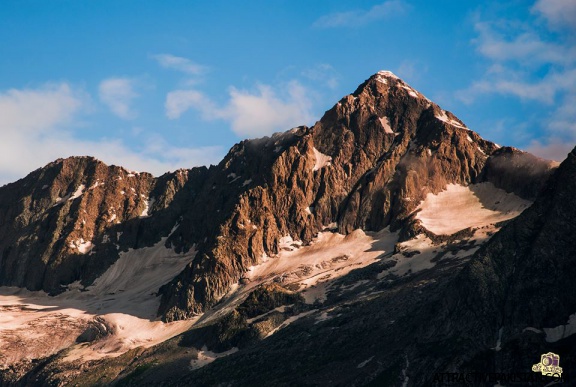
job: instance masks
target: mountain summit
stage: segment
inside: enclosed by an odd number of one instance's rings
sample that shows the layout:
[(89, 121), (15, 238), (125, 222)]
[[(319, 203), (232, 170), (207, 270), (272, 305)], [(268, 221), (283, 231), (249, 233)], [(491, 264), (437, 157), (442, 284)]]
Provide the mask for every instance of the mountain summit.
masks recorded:
[[(100, 354), (92, 370), (115, 380), (122, 379), (102, 371), (112, 363), (107, 356), (123, 354), (139, 345), (153, 348), (140, 353), (149, 360), (158, 355), (168, 365), (166, 353), (173, 350), (190, 364), (193, 374), (178, 371), (179, 383), (214, 383), (220, 369), (242, 385), (249, 382), (234, 370), (245, 369), (248, 376), (253, 368), (231, 352), (260, 348), (256, 364), (265, 364), (288, 353), (298, 357), (292, 350), (274, 351), (269, 343), (288, 345), (290, 334), (304, 334), (291, 323), (301, 319), (315, 342), (340, 354), (320, 337), (334, 327), (342, 327), (341, 344), (353, 352), (354, 372), (339, 376), (344, 385), (349, 376), (368, 383), (389, 371), (406, 377), (408, 363), (420, 371), (441, 369), (427, 358), (433, 352), (414, 347), (399, 352), (411, 339), (397, 330), (396, 320), (411, 326), (430, 318), (429, 307), (441, 299), (420, 297), (423, 288), (435, 295), (457, 288), (462, 295), (470, 291), (462, 277), (473, 283), (484, 281), (469, 268), (495, 244), (511, 231), (499, 230), (550, 190), (549, 179), (556, 165), (521, 151), (484, 140), (451, 113), (436, 105), (391, 72), (381, 70), (335, 104), (313, 127), (302, 126), (261, 139), (243, 141), (235, 145), (217, 166), (181, 170), (156, 178), (83, 157), (58, 160), (16, 182), (0, 188), (0, 285), (50, 293), (52, 302), (83, 308), (94, 319), (75, 324), (80, 344), (63, 341), (60, 346), (39, 350), (33, 358), (49, 357), (65, 347), (72, 355), (58, 355), (46, 370), (23, 365), (6, 380), (15, 380), (25, 374), (77, 378), (64, 360), (88, 347)], [(150, 325), (151, 332), (164, 332), (132, 345), (118, 343), (121, 313)], [(317, 354), (317, 362), (302, 367), (313, 383), (326, 384), (337, 364), (301, 342), (294, 347)], [(373, 327), (378, 337), (391, 343), (385, 352), (374, 349), (359, 322), (347, 322), (356, 313), (365, 317), (365, 327)], [(270, 371), (270, 379), (280, 383), (299, 383), (305, 380)], [(195, 363), (172, 347), (177, 342), (178, 348), (197, 348)], [(231, 359), (203, 368), (202, 358), (226, 356)], [(413, 330), (423, 337), (433, 332), (414, 325)], [(401, 358), (398, 364), (381, 359), (392, 354)], [(154, 320), (157, 315), (165, 322), (187, 320), (172, 326)], [(423, 308), (421, 315), (408, 319), (416, 306)], [(47, 300), (34, 293), (29, 304)], [(376, 328), (376, 316), (390, 322)], [(471, 355), (469, 348), (457, 346), (452, 349)], [(376, 305), (389, 311), (390, 317), (382, 316)], [(482, 304), (484, 288), (475, 288)], [(435, 305), (452, 313), (450, 305)], [(451, 295), (445, 302), (460, 302)], [(364, 349), (352, 343), (356, 337)], [(128, 370), (133, 366), (116, 361)]]

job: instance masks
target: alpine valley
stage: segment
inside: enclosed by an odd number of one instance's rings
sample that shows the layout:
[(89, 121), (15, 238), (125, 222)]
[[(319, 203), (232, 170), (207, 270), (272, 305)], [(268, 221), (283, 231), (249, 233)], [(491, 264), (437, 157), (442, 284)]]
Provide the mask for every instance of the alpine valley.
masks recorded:
[[(105, 164), (89, 156), (59, 159), (0, 189), (0, 386), (71, 385), (260, 386), (319, 385), (437, 386), (440, 374), (538, 374), (531, 369), (547, 351), (559, 355), (565, 381), (576, 381), (576, 149), (560, 164), (485, 140), (459, 120), (388, 71), (380, 71), (334, 105), (315, 125), (236, 144), (217, 166), (183, 169), (157, 177)], [(486, 378), (468, 385), (543, 385), (539, 382), (509, 382)]]

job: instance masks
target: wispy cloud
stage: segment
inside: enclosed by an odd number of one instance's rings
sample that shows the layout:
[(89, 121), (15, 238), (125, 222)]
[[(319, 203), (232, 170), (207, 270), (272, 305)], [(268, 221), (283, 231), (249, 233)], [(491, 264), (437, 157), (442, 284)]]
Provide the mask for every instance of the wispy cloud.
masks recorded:
[[(543, 103), (550, 106), (551, 114), (539, 118), (531, 124), (542, 127), (547, 134), (546, 138), (532, 137), (526, 146), (538, 156), (561, 160), (566, 156), (567, 150), (576, 144), (576, 75), (576, 49), (573, 32), (576, 9), (576, 2), (561, 0), (538, 0), (531, 9), (534, 16), (547, 22), (541, 23), (505, 19), (476, 21), (475, 28), (478, 35), (473, 42), (481, 56), (490, 60), (483, 77), (473, 82), (467, 89), (459, 91), (457, 95), (463, 102), (472, 103), (481, 95), (499, 94), (515, 97), (527, 102)], [(549, 30), (559, 31), (564, 30), (563, 34)]]
[(70, 128), (77, 126), (90, 107), (90, 98), (86, 93), (65, 83), (47, 85), (34, 89), (13, 89), (0, 92), (0, 130), (2, 137), (0, 144), (0, 185), (21, 178), (31, 171), (61, 157), (88, 155), (94, 156), (109, 164), (122, 165), (132, 169), (150, 172), (157, 175), (170, 170), (217, 162), (225, 151), (219, 147), (204, 147), (196, 148), (178, 147), (170, 145), (159, 136), (136, 151), (129, 147), (120, 140), (103, 138), (92, 140), (78, 139)]
[(176, 56), (169, 54), (160, 54), (152, 56), (162, 67), (179, 71), (184, 73), (188, 75), (192, 75), (196, 76), (204, 73), (207, 71), (207, 67), (199, 64), (189, 59), (182, 57)]
[(338, 86), (340, 77), (337, 71), (329, 64), (323, 63), (303, 70), (302, 75), (306, 78), (324, 85), (330, 89), (335, 90)]
[(565, 29), (569, 29), (576, 30), (576, 1), (572, 0), (538, 0), (531, 10), (539, 15), (546, 19), (550, 28), (554, 30)]
[(135, 80), (127, 78), (109, 78), (101, 82), (99, 86), (99, 97), (102, 102), (109, 107), (112, 112), (120, 118), (128, 120), (136, 118), (137, 114), (132, 108), (132, 101), (139, 96), (135, 91)]
[(194, 107), (205, 110), (207, 109), (210, 103), (201, 92), (194, 90), (176, 90), (168, 93), (166, 99), (165, 105), (166, 115), (169, 119), (178, 119), (185, 112)]
[(324, 28), (345, 27), (356, 27), (364, 25), (386, 18), (399, 15), (405, 13), (409, 7), (404, 1), (398, 0), (390, 0), (374, 6), (367, 10), (354, 10), (343, 12), (338, 12), (329, 14), (322, 16), (313, 23), (314, 27)]
[(165, 106), (167, 118), (176, 119), (186, 111), (192, 108), (200, 112), (205, 120), (212, 120), (221, 119), (230, 122), (232, 130), (240, 136), (256, 137), (266, 135), (281, 130), (285, 130), (298, 125), (310, 123), (312, 116), (310, 112), (311, 102), (307, 96), (307, 91), (298, 81), (291, 81), (279, 89), (268, 85), (260, 84), (256, 86), (255, 90), (243, 90), (232, 87), (229, 91), (229, 99), (225, 106), (219, 107), (206, 96), (197, 90), (178, 90), (168, 93)]

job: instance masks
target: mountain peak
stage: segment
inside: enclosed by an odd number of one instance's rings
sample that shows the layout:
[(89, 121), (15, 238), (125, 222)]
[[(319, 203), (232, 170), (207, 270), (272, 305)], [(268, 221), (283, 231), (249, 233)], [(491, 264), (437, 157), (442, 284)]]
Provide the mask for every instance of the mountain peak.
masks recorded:
[(391, 78), (398, 78), (396, 79), (400, 78), (392, 72), (388, 70), (380, 70), (373, 76), (381, 76)]

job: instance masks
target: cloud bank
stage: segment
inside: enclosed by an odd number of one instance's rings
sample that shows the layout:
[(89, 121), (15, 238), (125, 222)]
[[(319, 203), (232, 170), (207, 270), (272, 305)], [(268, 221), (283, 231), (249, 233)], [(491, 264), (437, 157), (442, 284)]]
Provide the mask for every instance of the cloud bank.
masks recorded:
[(132, 150), (121, 141), (116, 139), (83, 140), (75, 137), (72, 128), (82, 128), (81, 119), (89, 110), (90, 100), (88, 95), (66, 83), (44, 85), (34, 89), (11, 89), (0, 93), (0, 130), (2, 137), (0, 144), (0, 185), (22, 178), (28, 173), (58, 158), (72, 156), (91, 155), (109, 164), (115, 164), (138, 170), (150, 172), (156, 175), (183, 167), (189, 167), (219, 162), (224, 150), (220, 147), (204, 147), (196, 148), (176, 147), (169, 144), (158, 135), (136, 151)]
[(277, 131), (282, 131), (303, 124), (309, 124), (312, 119), (312, 115), (310, 111), (311, 104), (306, 88), (296, 81), (291, 81), (284, 85), (275, 88), (269, 85), (261, 84), (257, 85), (255, 90), (244, 90), (231, 87), (228, 93), (228, 102), (223, 106), (218, 106), (202, 93), (196, 90), (176, 90), (168, 93), (165, 104), (166, 114), (169, 119), (177, 119), (189, 109), (193, 109), (200, 112), (204, 120), (224, 120), (229, 122), (233, 131), (240, 137), (258, 137), (271, 134)]

